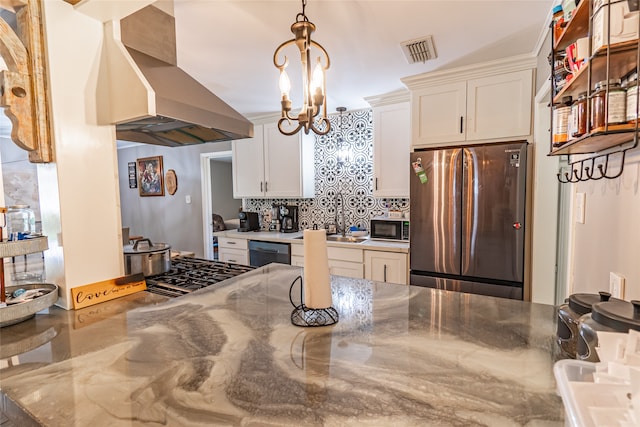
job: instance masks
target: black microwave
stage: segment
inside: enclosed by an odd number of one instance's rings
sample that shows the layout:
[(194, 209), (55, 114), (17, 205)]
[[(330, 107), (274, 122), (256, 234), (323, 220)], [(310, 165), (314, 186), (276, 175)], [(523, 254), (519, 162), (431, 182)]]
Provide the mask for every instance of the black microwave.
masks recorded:
[(398, 241), (409, 241), (409, 230), (410, 223), (408, 219), (404, 218), (374, 217), (370, 221), (370, 238), (375, 240)]

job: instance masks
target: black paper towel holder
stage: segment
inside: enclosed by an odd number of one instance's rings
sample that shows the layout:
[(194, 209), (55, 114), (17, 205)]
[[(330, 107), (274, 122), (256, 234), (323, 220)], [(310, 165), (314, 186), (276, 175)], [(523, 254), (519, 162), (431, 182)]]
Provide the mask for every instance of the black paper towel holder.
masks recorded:
[[(296, 326), (305, 327), (311, 327), (328, 326), (337, 323), (339, 319), (339, 315), (337, 311), (334, 307), (330, 307), (318, 309), (306, 307), (302, 301), (303, 281), (301, 276), (297, 276), (291, 284), (289, 292), (289, 298), (294, 309), (291, 314), (291, 323)], [(292, 291), (295, 284), (299, 279), (300, 283), (300, 287), (301, 301), (299, 305), (295, 304), (292, 297)]]

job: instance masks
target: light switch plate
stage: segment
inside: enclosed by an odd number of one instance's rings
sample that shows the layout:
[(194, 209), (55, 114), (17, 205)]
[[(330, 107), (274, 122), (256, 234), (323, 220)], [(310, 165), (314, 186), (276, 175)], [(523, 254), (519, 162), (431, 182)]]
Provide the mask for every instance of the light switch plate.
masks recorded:
[(583, 193), (576, 193), (575, 204), (575, 220), (577, 223), (584, 224), (585, 222), (585, 209), (586, 197), (586, 193), (582, 192)]
[(617, 273), (610, 272), (610, 276), (609, 291), (614, 298), (624, 299), (624, 292), (625, 278)]

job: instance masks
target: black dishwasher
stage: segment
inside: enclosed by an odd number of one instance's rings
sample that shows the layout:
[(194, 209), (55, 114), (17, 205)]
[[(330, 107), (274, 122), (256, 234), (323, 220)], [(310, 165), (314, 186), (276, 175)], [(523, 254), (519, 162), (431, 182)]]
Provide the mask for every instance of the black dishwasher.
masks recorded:
[(259, 267), (271, 263), (291, 264), (290, 243), (280, 243), (249, 240), (248, 244), (249, 252), (249, 262), (251, 266)]

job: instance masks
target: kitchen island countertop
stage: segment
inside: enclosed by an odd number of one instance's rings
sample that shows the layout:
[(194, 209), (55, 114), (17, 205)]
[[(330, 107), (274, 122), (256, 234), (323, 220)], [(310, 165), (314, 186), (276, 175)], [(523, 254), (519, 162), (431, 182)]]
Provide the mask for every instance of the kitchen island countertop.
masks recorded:
[(25, 322), (1, 329), (0, 380), (2, 410), (19, 425), (74, 426), (210, 426), (214, 425), (327, 426), (357, 425), (380, 426), (563, 426), (562, 400), (556, 394), (552, 368), (557, 356), (554, 340), (555, 310), (550, 306), (490, 297), (332, 276), (332, 296), (341, 320), (336, 325), (316, 328), (299, 328), (290, 323), (289, 285), (303, 271), (297, 267), (272, 264), (172, 301), (145, 291), (73, 312), (54, 307)]

